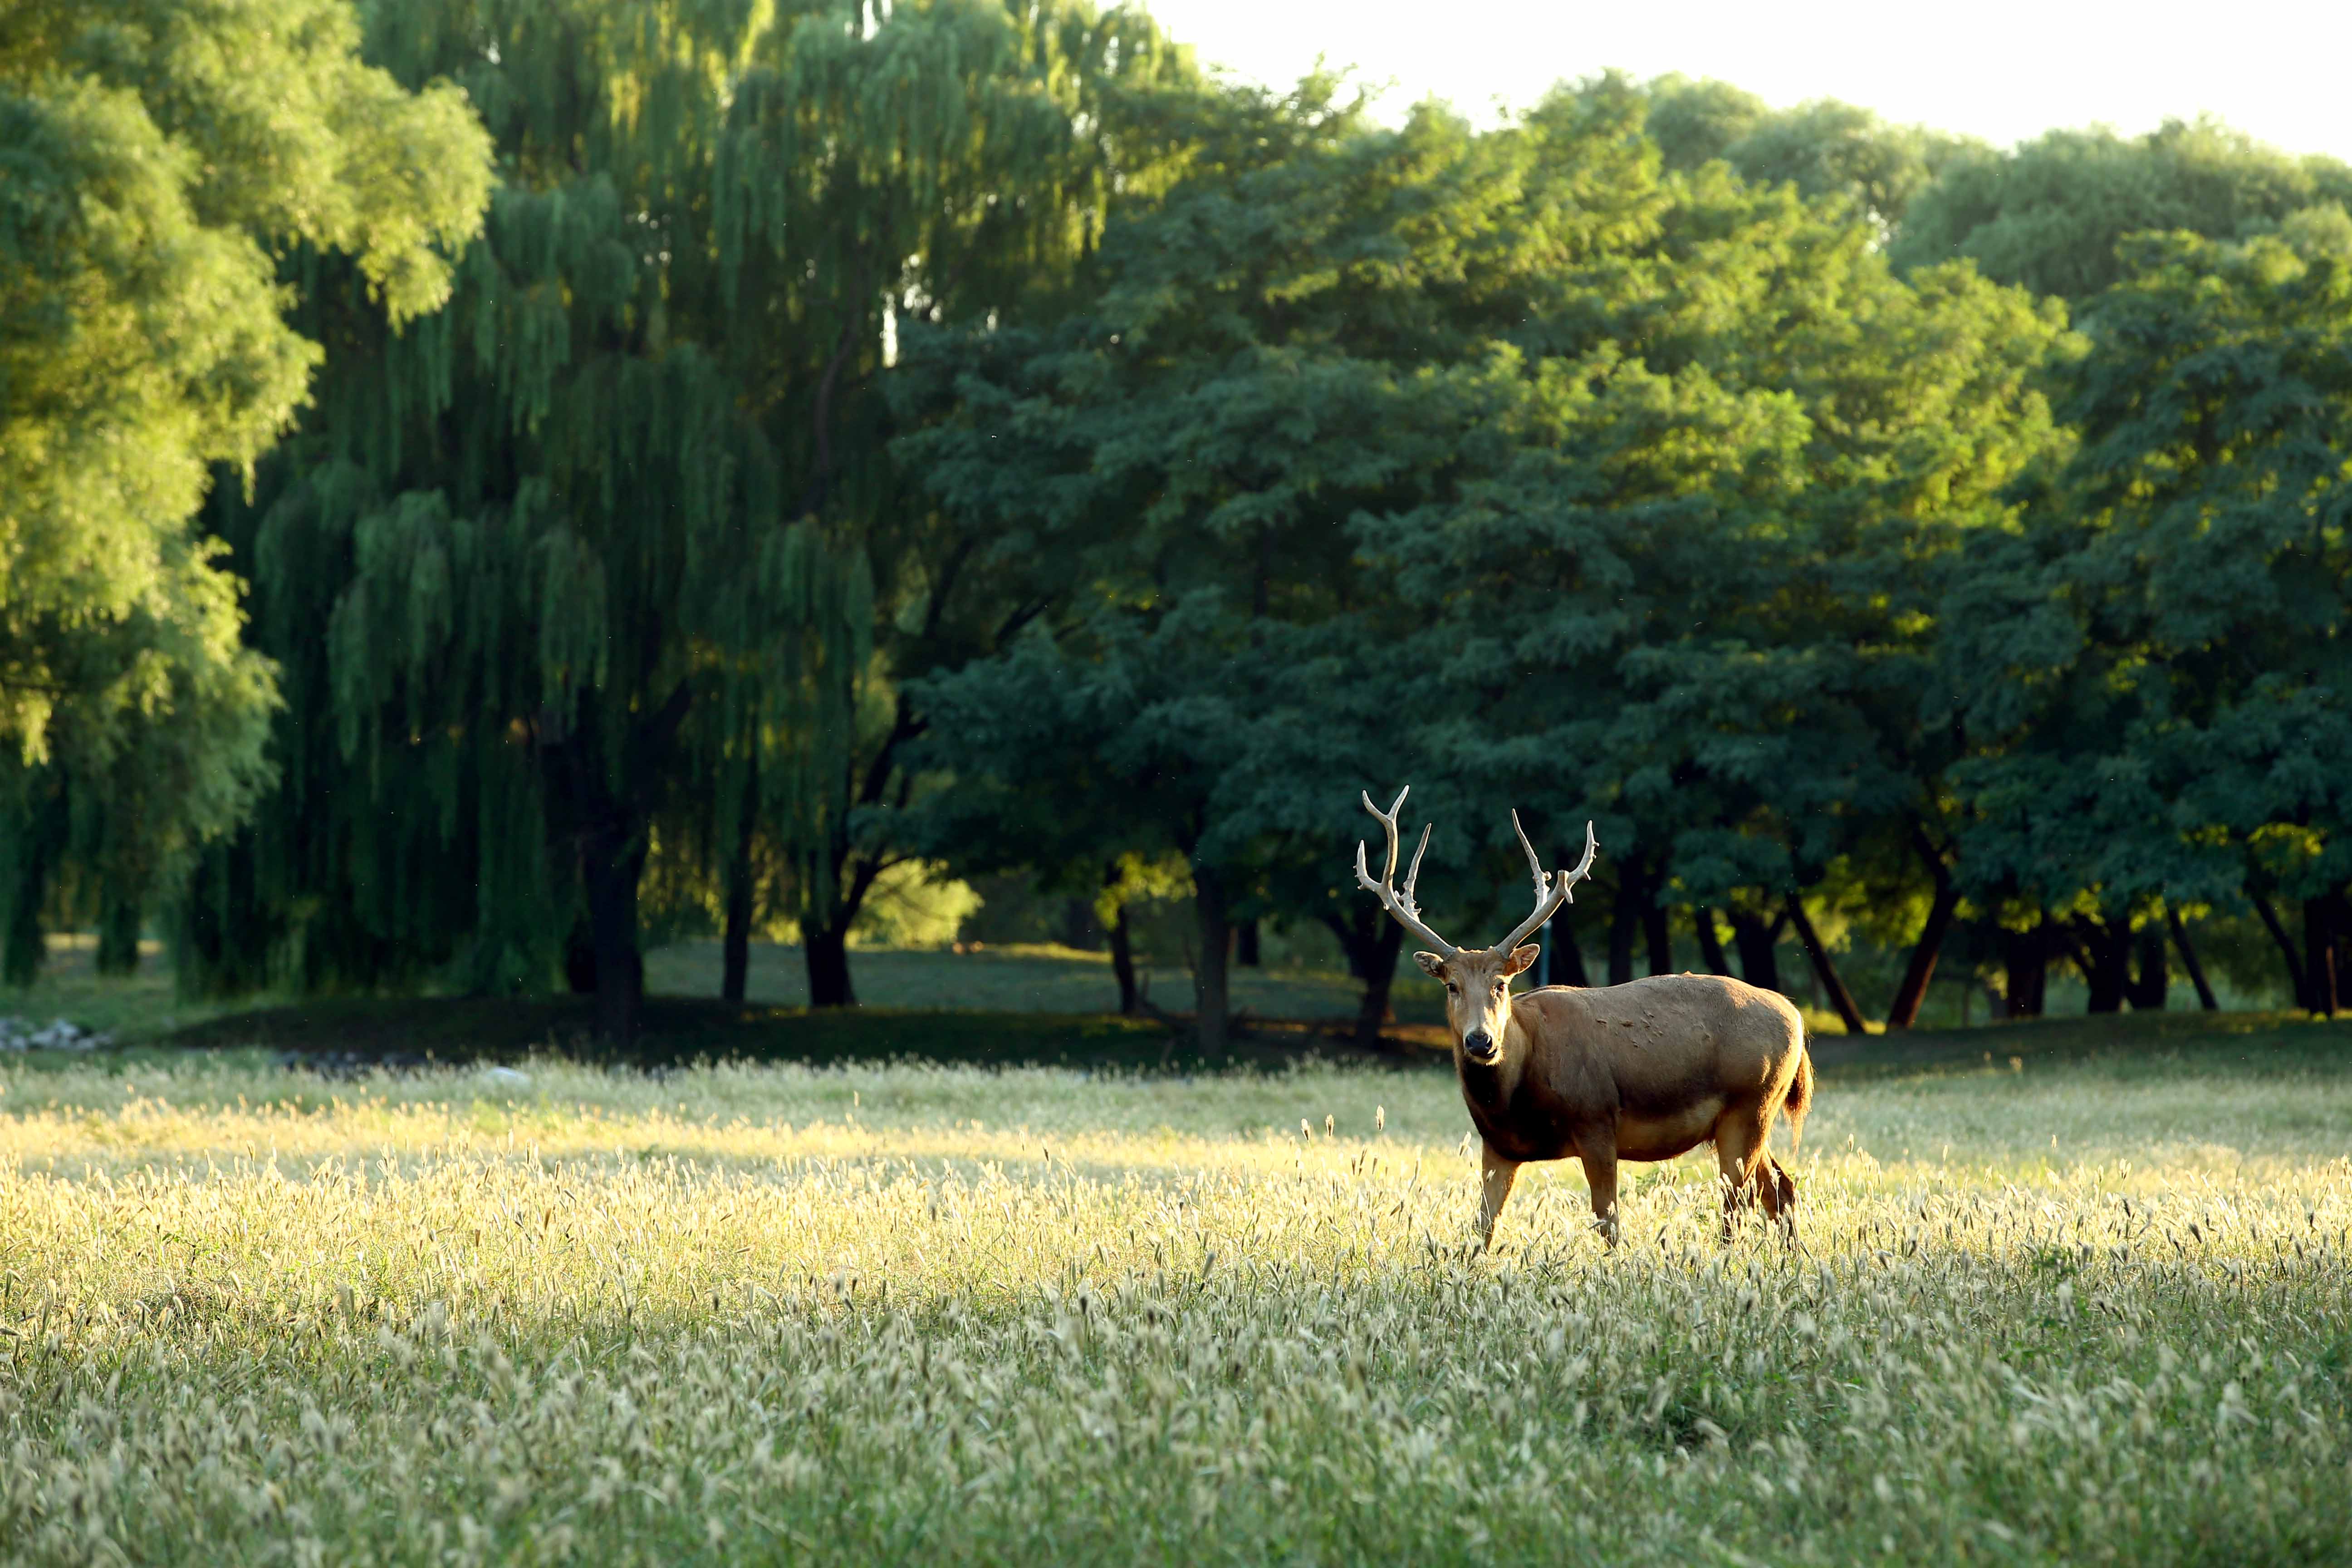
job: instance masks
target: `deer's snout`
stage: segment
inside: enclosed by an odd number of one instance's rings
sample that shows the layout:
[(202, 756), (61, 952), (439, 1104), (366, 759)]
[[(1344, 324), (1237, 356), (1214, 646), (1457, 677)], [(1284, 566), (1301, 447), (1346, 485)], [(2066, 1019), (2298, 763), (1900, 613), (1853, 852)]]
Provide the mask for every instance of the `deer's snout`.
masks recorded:
[(1482, 1064), (1490, 1064), (1497, 1058), (1499, 1052), (1494, 1036), (1483, 1026), (1464, 1035), (1463, 1043), (1464, 1053), (1473, 1060)]

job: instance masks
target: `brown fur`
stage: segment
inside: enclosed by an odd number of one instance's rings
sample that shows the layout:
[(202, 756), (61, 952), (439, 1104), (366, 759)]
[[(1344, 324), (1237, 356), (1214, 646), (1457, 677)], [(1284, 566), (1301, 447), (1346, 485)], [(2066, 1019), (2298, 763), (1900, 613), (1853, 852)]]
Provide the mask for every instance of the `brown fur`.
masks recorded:
[[(1752, 1201), (1794, 1237), (1795, 1183), (1765, 1151), (1772, 1120), (1786, 1113), (1794, 1149), (1812, 1099), (1813, 1079), (1800, 1014), (1785, 997), (1728, 977), (1690, 974), (1658, 976), (1601, 989), (1551, 987), (1513, 996), (1507, 982), (1535, 960), (1537, 948), (1416, 955), (1423, 969), (1446, 983), (1454, 1058), (1466, 1105), (1485, 1144), (1480, 1227), (1487, 1244), (1521, 1163), (1575, 1156), (1584, 1164), (1596, 1221), (1614, 1244), (1618, 1161), (1668, 1161), (1706, 1142), (1716, 1145), (1724, 1187), (1723, 1235), (1728, 1240), (1736, 1215)], [(1486, 1041), (1484, 1053), (1465, 1042)]]

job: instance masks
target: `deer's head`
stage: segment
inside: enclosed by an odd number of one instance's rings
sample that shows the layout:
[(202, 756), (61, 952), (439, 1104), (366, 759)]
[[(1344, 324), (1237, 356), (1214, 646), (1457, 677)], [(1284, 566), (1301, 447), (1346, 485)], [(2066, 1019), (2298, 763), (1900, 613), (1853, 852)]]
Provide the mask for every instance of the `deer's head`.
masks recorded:
[(1374, 892), (1408, 932), (1430, 944), (1433, 950), (1415, 952), (1421, 968), (1446, 985), (1448, 1025), (1464, 1058), (1484, 1066), (1500, 1060), (1509, 1019), (1510, 980), (1535, 962), (1540, 948), (1519, 944), (1572, 897), (1572, 886), (1588, 876), (1598, 847), (1590, 822), (1583, 858), (1573, 870), (1547, 874), (1513, 811), (1514, 831), (1528, 857), (1535, 885), (1535, 910), (1504, 940), (1489, 948), (1468, 950), (1454, 947), (1421, 920), (1413, 893), (1431, 827), (1425, 826), (1401, 893), (1392, 884), (1401, 847), (1396, 818), (1410, 790), (1408, 785), (1384, 815), (1365, 794), (1363, 806), (1383, 825), (1387, 840), (1387, 866), (1377, 881), (1370, 874), (1366, 846), (1360, 842), (1355, 872), (1360, 889)]

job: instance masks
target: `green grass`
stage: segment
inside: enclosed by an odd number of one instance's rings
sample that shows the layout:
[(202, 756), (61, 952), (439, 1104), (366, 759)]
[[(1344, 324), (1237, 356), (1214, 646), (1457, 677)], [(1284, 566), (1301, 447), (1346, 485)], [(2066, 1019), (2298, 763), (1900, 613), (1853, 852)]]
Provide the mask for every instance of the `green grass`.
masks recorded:
[[(1115, 1017), (1116, 987), (1105, 955), (1047, 946), (962, 952), (860, 949), (851, 958), (862, 1006), (852, 1014), (811, 1014), (799, 950), (754, 946), (745, 1009), (719, 1005), (718, 945), (690, 942), (658, 950), (647, 957), (647, 1037), (636, 1059), (668, 1064), (708, 1055), (792, 1059), (864, 1059), (913, 1053), (941, 1060), (1066, 1066), (1158, 1066), (1171, 1059), (1165, 1022)], [(93, 973), (89, 939), (53, 939), (50, 961), (32, 986), (0, 994), (0, 1011), (44, 1022), (59, 1016), (131, 1044), (242, 1046), (374, 1058), (457, 1059), (584, 1048), (593, 1019), (586, 998), (335, 997), (193, 1003), (174, 995), (166, 959), (152, 944), (136, 975), (111, 979)], [(1286, 1058), (1323, 1031), (1299, 1027), (1311, 1019), (1337, 1027), (1353, 1018), (1358, 989), (1343, 974), (1235, 970), (1233, 1004), (1263, 1037), (1244, 1041), (1217, 1066)], [(1426, 1038), (1444, 1017), (1434, 986), (1400, 979), (1401, 1035)], [(1191, 975), (1160, 968), (1149, 997), (1168, 1014), (1190, 1013)]]
[(166, 956), (159, 942), (143, 942), (140, 968), (131, 976), (100, 976), (94, 970), (95, 942), (89, 936), (51, 936), (47, 959), (31, 986), (0, 988), (0, 1015), (17, 1016), (43, 1024), (61, 1016), (85, 1027), (106, 1032), (123, 1041), (152, 1039), (229, 1011), (227, 1004), (191, 1003), (176, 997)]
[(0, 1560), (26, 1563), (1370, 1563), (2341, 1562), (2352, 1557), (2352, 1066), (2343, 1027), (2265, 1022), (2181, 1028), (2171, 1016), (1863, 1042), (1830, 1063), (1801, 1156), (1803, 1248), (1790, 1252), (1754, 1228), (1719, 1249), (1706, 1157), (1634, 1170), (1622, 1247), (1599, 1245), (1573, 1166), (1532, 1170), (1485, 1258), (1466, 1254), (1475, 1167), (1451, 1076), (1331, 1064), (1205, 1075), (858, 1062), (619, 1073), (551, 1059), (337, 1081), (279, 1069), (251, 1048), (0, 1063)]
[[(1078, 1014), (1115, 1010), (1118, 993), (1107, 954), (1055, 946), (1025, 945), (961, 952), (923, 950), (861, 949), (851, 952), (852, 978), (862, 1004), (891, 1008)], [(1234, 966), (1229, 973), (1233, 1009), (1261, 1018), (1292, 1020), (1352, 1016), (1360, 988), (1343, 971), (1274, 971)], [(646, 961), (648, 991), (680, 996), (716, 996), (719, 987), (722, 958), (716, 942), (684, 942), (656, 951)], [(809, 994), (800, 949), (755, 943), (747, 973), (746, 1001), (787, 1008), (806, 1007)], [(1138, 967), (1149, 1000), (1169, 1013), (1189, 1013), (1193, 1006), (1192, 973), (1181, 963), (1143, 962)], [(1438, 987), (1415, 973), (1399, 977), (1396, 1003), (1399, 1017), (1409, 1023), (1436, 1024), (1444, 1019)]]
[(340, 1064), (509, 1061), (534, 1054), (563, 1054), (589, 1060), (624, 1059), (632, 1066), (667, 1067), (701, 1060), (856, 1062), (912, 1057), (945, 1064), (1192, 1070), (1285, 1065), (1305, 1052), (1337, 1051), (1338, 1041), (1300, 1028), (1270, 1024), (1213, 1058), (1204, 1058), (1187, 1030), (1156, 1020), (1111, 1015), (744, 1007), (696, 999), (654, 998), (646, 1006), (644, 1038), (627, 1052), (612, 1053), (592, 1036), (593, 1006), (586, 998), (530, 1000), (462, 998), (330, 998), (218, 1016), (158, 1041), (173, 1048), (256, 1047), (268, 1051), (333, 1058)]

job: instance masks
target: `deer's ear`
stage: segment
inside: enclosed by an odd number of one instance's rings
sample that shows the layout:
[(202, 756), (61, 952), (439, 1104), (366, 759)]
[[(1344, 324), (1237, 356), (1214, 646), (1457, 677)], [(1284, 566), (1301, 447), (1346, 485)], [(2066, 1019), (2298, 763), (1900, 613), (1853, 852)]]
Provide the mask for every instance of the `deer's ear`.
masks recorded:
[(1504, 965), (1502, 971), (1502, 976), (1507, 979), (1516, 975), (1524, 971), (1533, 964), (1540, 955), (1541, 948), (1538, 945), (1530, 944), (1515, 949)]
[(1444, 979), (1445, 962), (1442, 956), (1434, 952), (1418, 952), (1413, 956), (1422, 969), (1432, 977), (1441, 980)]

